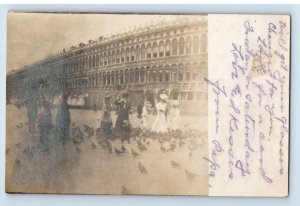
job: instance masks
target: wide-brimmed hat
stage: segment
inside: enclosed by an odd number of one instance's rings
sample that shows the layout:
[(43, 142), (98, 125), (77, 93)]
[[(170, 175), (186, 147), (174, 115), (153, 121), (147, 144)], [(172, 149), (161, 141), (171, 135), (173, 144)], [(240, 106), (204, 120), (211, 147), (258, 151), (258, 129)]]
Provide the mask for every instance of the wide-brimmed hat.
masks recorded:
[(176, 107), (180, 106), (179, 105), (179, 101), (177, 100), (172, 100), (171, 102), (171, 106)]
[(105, 100), (111, 99), (111, 96), (109, 95), (107, 95), (103, 98), (105, 98)]
[(162, 95), (161, 93), (159, 97), (161, 97), (159, 98), (165, 101), (169, 98), (168, 97), (166, 94), (162, 93)]

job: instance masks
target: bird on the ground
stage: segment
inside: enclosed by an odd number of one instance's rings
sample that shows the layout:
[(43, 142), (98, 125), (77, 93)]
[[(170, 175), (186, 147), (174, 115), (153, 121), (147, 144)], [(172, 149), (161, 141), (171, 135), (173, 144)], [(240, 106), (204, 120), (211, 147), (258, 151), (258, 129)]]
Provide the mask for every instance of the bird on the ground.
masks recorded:
[(186, 175), (189, 179), (193, 179), (199, 176), (199, 175), (191, 172), (185, 169), (185, 173)]
[(126, 147), (125, 149), (124, 145), (122, 145), (121, 150), (123, 153), (126, 151)]
[(108, 149), (109, 153), (112, 153), (113, 152), (111, 143), (107, 140), (104, 142), (106, 142), (106, 146)]
[(172, 167), (175, 168), (180, 168), (181, 166), (178, 162), (171, 160), (170, 162)]
[(141, 152), (146, 151), (147, 151), (147, 147), (139, 141), (137, 141), (137, 144), (138, 148)]
[(91, 147), (92, 149), (96, 149), (96, 143), (95, 145), (92, 141), (91, 143)]
[(14, 145), (19, 149), (20, 149), (21, 145), (21, 142), (18, 143)]
[(121, 194), (126, 194), (124, 195), (128, 194), (131, 194), (131, 191), (126, 188), (126, 186), (122, 186), (122, 189)]
[(131, 148), (131, 153), (134, 158), (139, 156), (139, 153), (138, 153), (132, 149)]
[(120, 150), (116, 148), (115, 149), (115, 153), (118, 155), (122, 154), (123, 152)]
[(180, 139), (179, 144), (179, 146), (180, 148), (186, 144), (182, 139)]
[(147, 174), (148, 172), (143, 164), (139, 162), (139, 169), (142, 174)]
[(81, 149), (77, 144), (76, 148), (76, 152), (79, 154), (81, 151)]

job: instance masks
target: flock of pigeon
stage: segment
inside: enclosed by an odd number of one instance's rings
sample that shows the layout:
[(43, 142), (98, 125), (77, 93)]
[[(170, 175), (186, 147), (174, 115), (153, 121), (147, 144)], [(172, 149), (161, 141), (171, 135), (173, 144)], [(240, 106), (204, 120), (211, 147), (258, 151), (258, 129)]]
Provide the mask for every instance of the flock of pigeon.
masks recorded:
[[(82, 151), (80, 143), (87, 142), (93, 150), (99, 147), (106, 151), (110, 154), (118, 157), (125, 153), (129, 153), (134, 158), (138, 158), (149, 149), (150, 145), (157, 141), (160, 146), (160, 150), (165, 153), (174, 152), (178, 148), (186, 147), (188, 150), (188, 155), (192, 156), (195, 151), (204, 145), (204, 138), (206, 134), (202, 133), (197, 130), (193, 130), (191, 129), (183, 131), (179, 130), (174, 131), (170, 131), (167, 133), (158, 133), (138, 128), (132, 128), (130, 132), (129, 138), (122, 139), (122, 134), (114, 133), (108, 136), (104, 135), (100, 129), (100, 128), (95, 129), (92, 127), (85, 125), (83, 126), (83, 130), (74, 124), (73, 123), (70, 135), (70, 139), (73, 144), (76, 151), (79, 155)], [(32, 159), (37, 153), (42, 152), (50, 154), (51, 147), (37, 145), (32, 147), (28, 146), (23, 149), (23, 154)], [(171, 159), (170, 166), (175, 169), (180, 169), (184, 170), (185, 174), (188, 179), (193, 179), (199, 176), (199, 175), (185, 169), (177, 162)], [(146, 167), (139, 160), (138, 165), (139, 172), (145, 175), (149, 173)], [(121, 190), (122, 194), (130, 194), (130, 192), (124, 185)], [(121, 140), (122, 145), (113, 143), (117, 140)], [(21, 128), (26, 125), (17, 124), (17, 128)], [(20, 142), (14, 145), (20, 150)], [(134, 144), (128, 148), (124, 144), (127, 140), (127, 145)], [(16, 158), (16, 165), (20, 164), (20, 160)], [(136, 147), (132, 146), (136, 145)]]

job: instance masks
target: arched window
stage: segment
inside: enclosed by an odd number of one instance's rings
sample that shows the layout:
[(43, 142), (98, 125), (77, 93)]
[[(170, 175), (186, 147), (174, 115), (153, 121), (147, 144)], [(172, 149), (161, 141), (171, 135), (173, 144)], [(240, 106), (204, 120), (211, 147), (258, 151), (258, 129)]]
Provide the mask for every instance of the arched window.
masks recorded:
[(108, 53), (104, 52), (104, 65), (107, 65), (107, 54)]
[(178, 70), (178, 81), (183, 81), (183, 77), (184, 73), (183, 68), (183, 64), (180, 64)]
[(163, 82), (164, 80), (164, 70), (162, 66), (160, 66), (158, 72), (158, 82)]
[(178, 45), (177, 39), (173, 39), (172, 42), (172, 53), (173, 57), (175, 55), (177, 55)]
[(100, 61), (99, 56), (99, 54), (97, 54), (96, 59), (96, 65), (98, 68), (99, 64), (99, 59)]
[(140, 82), (144, 82), (145, 80), (145, 72), (144, 68), (141, 68), (140, 73)]
[(125, 59), (125, 52), (123, 47), (121, 50), (121, 63), (124, 63)]
[(135, 56), (134, 47), (131, 47), (130, 52), (130, 61), (134, 61), (135, 60)]
[(114, 84), (115, 82), (115, 72), (113, 70), (111, 73), (111, 84)]
[(171, 70), (171, 80), (172, 82), (176, 82), (177, 80), (177, 72), (178, 68), (177, 70), (177, 65), (173, 64), (175, 65), (172, 65)]
[(130, 69), (130, 83), (133, 83), (135, 79), (135, 74), (133, 69)]
[(108, 65), (110, 65), (112, 61), (112, 55), (110, 51), (108, 53)]
[(138, 83), (139, 81), (140, 76), (140, 72), (138, 68), (136, 68), (135, 71), (135, 82)]
[(100, 66), (103, 66), (104, 62), (104, 57), (102, 52), (100, 55)]
[(125, 78), (124, 82), (127, 83), (129, 82), (129, 72), (126, 68), (125, 73)]
[(152, 48), (150, 43), (148, 43), (147, 46), (147, 59), (151, 59), (152, 57)]
[(157, 58), (158, 57), (159, 49), (158, 45), (155, 41), (155, 43), (153, 43), (153, 58)]
[(171, 55), (171, 44), (170, 40), (168, 40), (166, 41), (165, 50), (165, 56), (167, 57)]
[(182, 36), (179, 40), (179, 55), (184, 54), (184, 39)]
[(89, 63), (88, 68), (91, 68), (92, 66), (92, 57), (89, 57)]
[(191, 65), (190, 64), (186, 64), (185, 69), (185, 81), (190, 81), (191, 77)]
[(141, 58), (142, 60), (145, 59), (146, 53), (147, 53), (145, 45), (143, 44), (141, 47)]
[(141, 55), (141, 52), (140, 47), (138, 44), (135, 49), (135, 54), (136, 60), (139, 60)]
[(198, 36), (194, 36), (193, 39), (193, 53), (198, 53), (199, 51), (199, 45), (200, 41), (199, 43), (199, 37)]
[(165, 50), (164, 52), (165, 46), (163, 41), (160, 41), (159, 46), (159, 57), (164, 57), (164, 54)]
[(207, 53), (207, 36), (206, 35), (202, 35), (201, 40), (201, 53)]
[(186, 54), (190, 54), (192, 49), (192, 43), (190, 35), (188, 38), (187, 36), (186, 43)]
[(120, 63), (121, 55), (119, 48), (116, 52), (116, 63), (119, 64)]
[(102, 77), (103, 81), (103, 85), (106, 85), (107, 81), (106, 83), (106, 73), (104, 71)]
[(98, 74), (96, 74), (96, 86), (100, 85), (99, 84)]
[(155, 66), (152, 68), (152, 72), (151, 75), (152, 73), (151, 78), (151, 82), (157, 82), (157, 68)]
[(128, 47), (126, 49), (126, 62), (129, 62), (130, 60), (130, 51)]
[(166, 65), (165, 67), (165, 71), (164, 75), (165, 73), (164, 80), (165, 82), (169, 82), (170, 80), (170, 72), (169, 74), (170, 69), (169, 65)]
[(115, 64), (115, 57), (116, 59), (115, 51), (112, 51), (112, 64)]
[(98, 73), (98, 85), (101, 85), (102, 83), (101, 79), (102, 81), (102, 77), (101, 73), (102, 72)]
[(124, 75), (123, 70), (120, 70), (120, 84), (124, 84)]
[(111, 78), (109, 70), (106, 74), (107, 75), (106, 79), (107, 83), (107, 85), (110, 85), (111, 81), (110, 82)]
[(192, 68), (192, 80), (194, 81), (198, 81), (199, 77), (199, 75), (198, 68), (199, 70), (198, 65), (197, 63), (193, 63)]

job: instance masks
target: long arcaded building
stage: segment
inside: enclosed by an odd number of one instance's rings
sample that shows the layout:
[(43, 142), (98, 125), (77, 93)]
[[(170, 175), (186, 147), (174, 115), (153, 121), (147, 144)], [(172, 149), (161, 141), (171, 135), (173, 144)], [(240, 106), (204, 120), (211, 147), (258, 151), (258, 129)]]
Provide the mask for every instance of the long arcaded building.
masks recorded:
[(125, 91), (129, 92), (133, 108), (141, 103), (150, 95), (155, 96), (164, 89), (171, 99), (179, 99), (182, 113), (197, 113), (207, 105), (207, 87), (203, 79), (207, 74), (207, 20), (205, 16), (190, 16), (185, 18), (179, 18), (173, 21), (156, 23), (108, 37), (99, 37), (96, 41), (91, 40), (87, 43), (81, 43), (22, 68), (7, 76), (7, 102), (12, 103), (16, 101), (25, 101), (28, 90), (35, 91), (38, 95), (42, 94), (55, 104), (57, 96), (63, 93), (69, 94), (69, 105), (85, 108), (101, 107), (105, 95), (110, 94), (115, 98)]

